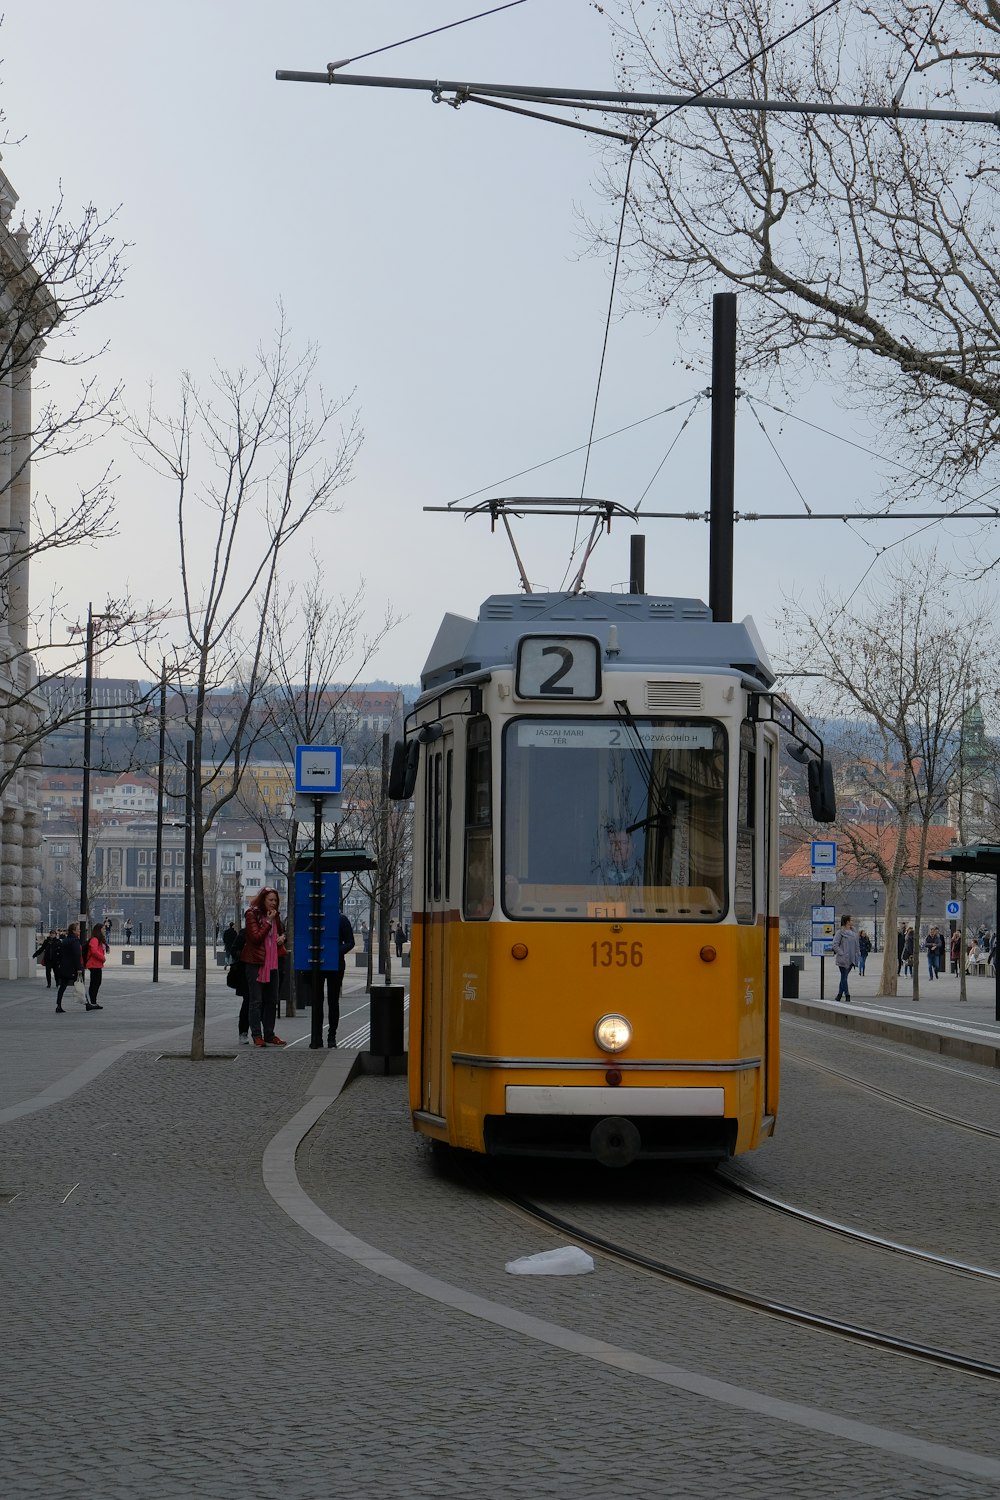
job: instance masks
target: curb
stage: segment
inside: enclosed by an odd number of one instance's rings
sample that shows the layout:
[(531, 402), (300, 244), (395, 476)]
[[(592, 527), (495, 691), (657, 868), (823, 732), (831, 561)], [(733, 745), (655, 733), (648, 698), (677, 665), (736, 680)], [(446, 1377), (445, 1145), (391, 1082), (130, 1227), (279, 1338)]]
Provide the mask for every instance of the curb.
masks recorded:
[(903, 1043), (939, 1054), (1000, 1069), (1000, 1042), (974, 1040), (951, 1032), (930, 1029), (934, 1023), (902, 1022), (841, 1007), (836, 1010), (829, 1009), (825, 1004), (783, 999), (780, 1004), (782, 1013)]

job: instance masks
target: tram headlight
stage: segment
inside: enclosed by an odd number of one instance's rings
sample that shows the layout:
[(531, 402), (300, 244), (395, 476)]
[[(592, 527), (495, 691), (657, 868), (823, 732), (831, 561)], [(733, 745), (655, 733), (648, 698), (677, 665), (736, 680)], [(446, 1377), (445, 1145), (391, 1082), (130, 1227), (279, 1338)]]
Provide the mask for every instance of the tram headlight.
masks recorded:
[(633, 1030), (631, 1023), (622, 1015), (613, 1013), (602, 1016), (595, 1025), (594, 1034), (598, 1047), (609, 1053), (618, 1053), (624, 1050), (632, 1040)]

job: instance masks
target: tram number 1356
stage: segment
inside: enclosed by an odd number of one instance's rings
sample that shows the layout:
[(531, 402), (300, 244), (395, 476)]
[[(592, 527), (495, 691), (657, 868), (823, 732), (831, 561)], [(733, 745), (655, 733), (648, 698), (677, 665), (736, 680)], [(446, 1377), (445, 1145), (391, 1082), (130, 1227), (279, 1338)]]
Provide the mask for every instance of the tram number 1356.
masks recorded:
[(591, 943), (592, 961), (594, 967), (641, 967), (643, 962), (642, 942), (636, 941), (632, 942), (604, 940)]

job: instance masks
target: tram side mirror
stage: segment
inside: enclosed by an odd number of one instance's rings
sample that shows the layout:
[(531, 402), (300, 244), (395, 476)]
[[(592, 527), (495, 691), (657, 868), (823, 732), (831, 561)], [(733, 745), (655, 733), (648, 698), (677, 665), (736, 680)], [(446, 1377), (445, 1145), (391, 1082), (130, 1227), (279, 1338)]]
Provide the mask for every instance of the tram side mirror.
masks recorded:
[(808, 789), (811, 812), (815, 822), (830, 823), (836, 820), (836, 798), (832, 766), (828, 760), (810, 760), (807, 767)]
[(419, 744), (417, 740), (395, 742), (390, 765), (387, 792), (390, 800), (405, 801), (411, 799), (414, 792), (419, 763)]

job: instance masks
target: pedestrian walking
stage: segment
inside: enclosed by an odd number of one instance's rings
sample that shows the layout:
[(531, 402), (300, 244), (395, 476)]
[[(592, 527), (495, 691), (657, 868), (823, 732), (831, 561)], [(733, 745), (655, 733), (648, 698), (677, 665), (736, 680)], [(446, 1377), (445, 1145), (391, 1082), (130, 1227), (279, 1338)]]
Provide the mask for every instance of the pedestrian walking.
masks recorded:
[(898, 962), (897, 971), (897, 975), (902, 973), (904, 958), (905, 941), (906, 931), (905, 924), (901, 924), (897, 936), (897, 958)]
[(277, 890), (264, 886), (258, 893), (245, 914), (246, 940), (239, 956), (244, 966), (248, 995), (248, 1023), (254, 1047), (261, 1048), (268, 1046), (285, 1047), (285, 1043), (274, 1031), (278, 1000), (280, 957), (286, 952), (284, 944), (284, 926), (279, 912), (280, 900)]
[(867, 957), (871, 950), (872, 944), (870, 939), (866, 931), (863, 928), (858, 934), (859, 957), (858, 966), (858, 972), (860, 977), (864, 976)]
[(51, 989), (56, 954), (58, 947), (59, 939), (56, 930), (52, 929), (33, 954), (33, 958), (42, 962), (44, 966), (47, 987)]
[(236, 927), (232, 919), (222, 934), (223, 947), (230, 964), (237, 961), (245, 938)]
[(906, 977), (912, 976), (915, 940), (913, 927), (907, 927), (905, 935), (902, 953), (902, 965)]
[(405, 941), (405, 933), (401, 924), (397, 924), (394, 934), (394, 938), (396, 954), (397, 959), (401, 959), (403, 955), (403, 949)]
[(93, 926), (83, 954), (83, 966), (89, 977), (89, 987), (86, 1007), (88, 1011), (104, 1008), (96, 999), (100, 989), (107, 955), (107, 946), (104, 927), (100, 922)]
[(55, 968), (58, 985), (56, 1000), (56, 1013), (64, 1013), (62, 1002), (66, 989), (75, 984), (83, 966), (78, 922), (70, 923), (65, 934), (60, 940), (55, 956)]
[(851, 969), (857, 966), (860, 960), (860, 952), (858, 936), (853, 930), (852, 919), (848, 913), (841, 917), (841, 925), (832, 942), (832, 951), (840, 973), (840, 980), (836, 1000), (851, 1003), (848, 980)]
[(131, 919), (128, 919), (125, 924), (124, 930), (126, 946), (130, 946), (132, 941), (132, 924)]
[(944, 937), (936, 926), (932, 926), (929, 932), (926, 944), (929, 978), (936, 979), (943, 970), (945, 949), (946, 945)]
[(950, 945), (950, 963), (952, 975), (958, 976), (961, 953), (961, 932), (957, 927), (951, 936)]

